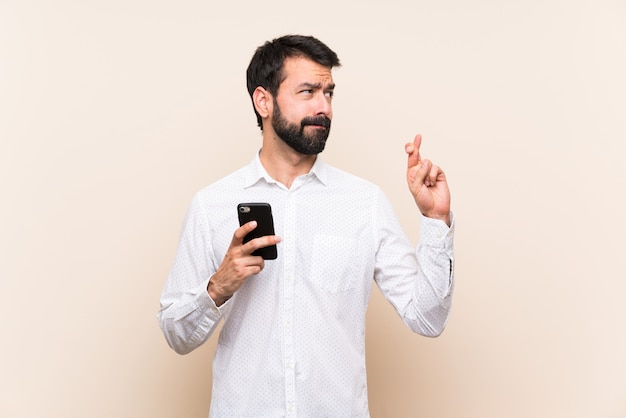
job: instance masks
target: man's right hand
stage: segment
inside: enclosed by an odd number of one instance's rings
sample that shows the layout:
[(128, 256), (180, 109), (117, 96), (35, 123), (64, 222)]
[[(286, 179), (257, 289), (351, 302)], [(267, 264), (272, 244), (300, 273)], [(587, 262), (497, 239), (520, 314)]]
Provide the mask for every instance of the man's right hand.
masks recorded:
[(244, 244), (243, 240), (246, 235), (257, 227), (256, 221), (251, 221), (238, 228), (235, 232), (228, 250), (221, 264), (216, 272), (210, 279), (207, 289), (209, 295), (218, 307), (225, 302), (235, 293), (248, 277), (259, 273), (264, 267), (264, 259), (260, 256), (253, 256), (251, 255), (255, 250), (279, 243), (282, 239), (276, 235), (265, 236), (251, 240)]

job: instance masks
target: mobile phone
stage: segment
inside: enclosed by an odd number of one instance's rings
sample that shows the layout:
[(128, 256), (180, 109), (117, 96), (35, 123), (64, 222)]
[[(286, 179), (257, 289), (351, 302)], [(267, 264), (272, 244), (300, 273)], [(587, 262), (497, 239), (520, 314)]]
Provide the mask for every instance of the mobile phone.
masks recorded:
[[(256, 203), (241, 203), (237, 205), (237, 209), (240, 226), (253, 220), (257, 222), (257, 227), (245, 236), (243, 242), (245, 243), (255, 238), (270, 235), (275, 235), (273, 219), (270, 203)], [(276, 244), (255, 250), (251, 255), (260, 256), (264, 259), (269, 260), (277, 259), (277, 249)]]

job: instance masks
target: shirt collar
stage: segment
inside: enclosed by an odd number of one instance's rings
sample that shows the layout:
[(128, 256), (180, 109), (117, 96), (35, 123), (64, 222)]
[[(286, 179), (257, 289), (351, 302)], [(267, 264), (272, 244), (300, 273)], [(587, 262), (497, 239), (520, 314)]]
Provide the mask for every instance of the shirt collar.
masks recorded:
[[(252, 161), (248, 165), (245, 170), (244, 183), (244, 188), (250, 187), (262, 180), (269, 184), (275, 183), (279, 183), (269, 175), (263, 166), (260, 160), (260, 150), (255, 155)], [(309, 173), (304, 176), (312, 176), (316, 178), (324, 185), (328, 185), (328, 166), (318, 155)]]

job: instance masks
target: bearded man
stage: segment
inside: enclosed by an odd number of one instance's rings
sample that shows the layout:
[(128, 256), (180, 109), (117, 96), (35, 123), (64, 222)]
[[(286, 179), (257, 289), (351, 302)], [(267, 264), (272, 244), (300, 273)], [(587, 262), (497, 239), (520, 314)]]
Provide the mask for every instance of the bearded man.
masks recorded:
[[(419, 246), (413, 248), (402, 229), (387, 198), (377, 186), (331, 166), (320, 158), (331, 128), (334, 84), (331, 70), (341, 64), (336, 54), (320, 40), (309, 36), (289, 35), (266, 42), (256, 50), (247, 70), (247, 85), (262, 135), (262, 145), (250, 164), (196, 193), (184, 222), (177, 254), (162, 293), (158, 321), (169, 345), (183, 355), (203, 344), (223, 320), (213, 364), (213, 382), (210, 417), (369, 417), (365, 354), (365, 314), (374, 281), (411, 331), (434, 338), (443, 331), (449, 316), (454, 283), (453, 216), (450, 210), (450, 194), (444, 171), (420, 155), (421, 135), (405, 145), (408, 187), (413, 196), (422, 220)], [(240, 202), (266, 202), (271, 205), (277, 233), (244, 242), (244, 237), (258, 226), (254, 221), (239, 226), (235, 209)], [(252, 254), (255, 250), (278, 244), (278, 258), (270, 261)]]

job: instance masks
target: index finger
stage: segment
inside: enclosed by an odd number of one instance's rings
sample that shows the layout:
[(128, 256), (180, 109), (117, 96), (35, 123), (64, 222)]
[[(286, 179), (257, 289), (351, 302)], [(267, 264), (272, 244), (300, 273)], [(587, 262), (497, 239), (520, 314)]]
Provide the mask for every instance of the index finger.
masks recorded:
[(234, 234), (232, 239), (231, 246), (240, 246), (245, 254), (249, 255), (259, 249), (278, 244), (281, 240), (280, 236), (276, 235), (252, 236), (247, 235), (255, 229), (258, 226), (257, 221), (253, 220), (246, 223), (237, 229)]
[(251, 255), (256, 255), (255, 251), (278, 244), (281, 240), (279, 236), (275, 235), (266, 235), (252, 239), (242, 246), (242, 250), (244, 254)]

